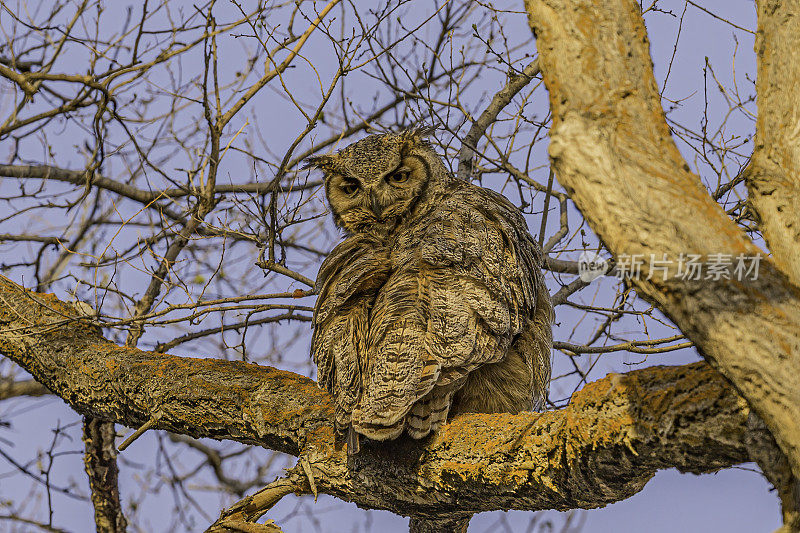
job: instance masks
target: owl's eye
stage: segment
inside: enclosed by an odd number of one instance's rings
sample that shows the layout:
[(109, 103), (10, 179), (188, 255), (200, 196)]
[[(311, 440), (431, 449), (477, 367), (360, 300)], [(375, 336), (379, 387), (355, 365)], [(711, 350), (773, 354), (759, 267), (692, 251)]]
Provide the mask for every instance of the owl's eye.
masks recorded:
[(340, 186), (340, 190), (346, 195), (351, 196), (355, 194), (359, 190), (360, 186), (359, 182), (355, 180), (344, 180)]
[(406, 182), (409, 179), (410, 171), (406, 169), (401, 169), (387, 176), (386, 180), (390, 183), (398, 184)]

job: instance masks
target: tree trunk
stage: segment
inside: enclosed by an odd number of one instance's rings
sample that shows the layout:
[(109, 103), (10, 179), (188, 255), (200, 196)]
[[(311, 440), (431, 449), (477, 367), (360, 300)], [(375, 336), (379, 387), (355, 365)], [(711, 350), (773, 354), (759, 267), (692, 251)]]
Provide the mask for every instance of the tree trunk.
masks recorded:
[(796, 1), (757, 0), (758, 24), (755, 46), (758, 61), (757, 82), (757, 97), (758, 111), (754, 153), (746, 173), (750, 203), (759, 216), (759, 226), (772, 254), (772, 259), (796, 286), (800, 288), (800, 82), (800, 7)]
[[(667, 273), (649, 271), (645, 260), (641, 275), (631, 280), (639, 293), (668, 315), (714, 367), (732, 382), (767, 425), (788, 458), (794, 475), (800, 478), (800, 383), (795, 377), (800, 364), (800, 289), (791, 283), (792, 270), (781, 270), (783, 263), (762, 259), (756, 279), (683, 279), (677, 276), (677, 266), (686, 255), (697, 255), (706, 265), (722, 254), (730, 258), (764, 255), (711, 197), (679, 153), (665, 119), (649, 53), (649, 45), (639, 5), (632, 0), (610, 0), (602, 3), (586, 0), (526, 0), (530, 24), (536, 33), (540, 67), (549, 93), (554, 122), (550, 132), (550, 155), (558, 178), (594, 230), (616, 257), (667, 260), (672, 265)], [(800, 63), (796, 46), (791, 52), (795, 64)]]
[(442, 518), (438, 519), (421, 517), (411, 517), (409, 524), (409, 533), (466, 533), (470, 519), (470, 517), (462, 518), (456, 517)]
[(116, 460), (117, 452), (115, 446), (115, 432), (113, 423), (86, 416), (84, 420), (83, 438), (85, 447), (85, 470), (89, 478), (97, 533), (121, 533), (125, 531), (127, 524), (121, 509), (121, 504), (118, 486), (118, 468)]

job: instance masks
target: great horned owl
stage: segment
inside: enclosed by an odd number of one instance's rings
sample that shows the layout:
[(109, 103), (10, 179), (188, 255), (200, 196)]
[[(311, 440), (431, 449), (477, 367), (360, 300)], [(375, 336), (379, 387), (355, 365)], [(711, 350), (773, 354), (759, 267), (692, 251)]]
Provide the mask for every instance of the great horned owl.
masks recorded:
[(451, 415), (462, 412), (518, 412), (542, 407), (550, 377), (551, 326), (553, 311), (540, 269), (542, 254), (519, 211), (502, 195), (453, 177), (425, 137), (429, 130), (413, 130), (369, 136), (332, 155), (313, 157), (307, 163), (324, 171), (326, 195), (336, 224), (346, 232), (346, 237), (323, 262), (316, 282), (319, 295), (315, 308), (312, 356), (318, 368), (318, 382), (334, 396), (336, 428), (348, 431), (348, 453), (358, 452), (358, 433), (374, 440), (395, 439), (404, 431), (417, 440), (438, 429)]

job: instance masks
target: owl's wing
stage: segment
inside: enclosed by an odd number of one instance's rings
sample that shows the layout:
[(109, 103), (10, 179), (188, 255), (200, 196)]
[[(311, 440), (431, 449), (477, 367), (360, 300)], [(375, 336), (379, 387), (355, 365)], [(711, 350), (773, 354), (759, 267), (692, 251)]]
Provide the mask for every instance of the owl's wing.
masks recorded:
[(465, 382), (467, 374), (480, 366), (502, 360), (513, 341), (533, 315), (539, 281), (541, 256), (519, 212), (503, 197), (485, 189), (470, 188), (467, 194), (451, 198), (437, 209), (408, 241), (397, 248), (410, 251), (402, 258), (399, 251), (393, 255), (394, 272), (380, 291), (371, 314), (367, 353), (369, 362), (362, 379), (364, 388), (352, 417), (353, 425), (359, 432), (376, 439), (395, 438), (406, 426), (412, 436), (420, 438), (445, 421), (453, 393)]
[(385, 282), (389, 271), (388, 254), (383, 247), (367, 236), (360, 235), (347, 238), (332, 251), (323, 263), (317, 277), (317, 288), (319, 292), (313, 319), (314, 328), (311, 353), (318, 370), (318, 384), (334, 397), (337, 426), (342, 429), (350, 424), (350, 415), (361, 393), (361, 367), (369, 323), (369, 314), (379, 287)]

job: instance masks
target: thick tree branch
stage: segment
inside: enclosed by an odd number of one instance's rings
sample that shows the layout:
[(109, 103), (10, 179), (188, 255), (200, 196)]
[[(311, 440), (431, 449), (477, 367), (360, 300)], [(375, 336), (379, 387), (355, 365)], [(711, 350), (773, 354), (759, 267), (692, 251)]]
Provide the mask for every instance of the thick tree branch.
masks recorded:
[[(162, 200), (201, 195), (203, 191), (198, 187), (176, 188), (170, 188), (156, 191), (144, 190), (125, 183), (95, 174), (91, 179), (91, 185), (104, 189), (145, 205), (150, 205)], [(60, 181), (85, 186), (87, 182), (86, 171), (65, 169), (47, 165), (0, 165), (0, 177), (25, 178)], [(266, 194), (275, 189), (278, 184), (271, 181), (236, 184), (215, 184), (214, 193), (219, 194), (243, 193), (250, 194)], [(282, 189), (295, 191), (300, 190), (313, 189), (321, 185), (321, 181), (311, 181), (303, 184), (284, 184)], [(168, 210), (168, 217), (175, 219), (183, 219), (181, 215)], [(3, 234), (0, 238), (11, 240), (22, 240), (17, 236)], [(28, 240), (44, 240), (51, 243), (52, 238), (41, 237), (32, 237)], [(158, 208), (164, 210), (163, 206), (157, 205)]]
[(731, 380), (762, 418), (789, 459), (795, 475), (800, 474), (800, 384), (795, 377), (800, 364), (800, 291), (772, 261), (761, 261), (757, 279), (686, 280), (675, 275), (682, 254), (698, 254), (708, 263), (717, 254), (755, 256), (760, 252), (709, 195), (696, 175), (691, 173), (671, 137), (654, 77), (646, 32), (638, 4), (632, 0), (614, 0), (600, 4), (586, 0), (526, 0), (530, 23), (536, 32), (540, 66), (549, 92), (553, 117), (550, 152), (557, 177), (607, 248), (618, 257), (625, 254), (671, 261), (668, 276), (650, 272), (645, 259), (641, 276), (633, 280), (639, 292), (666, 313), (714, 366)]
[(797, 2), (788, 1), (758, 0), (758, 26), (755, 45), (758, 62), (757, 80), (758, 110), (754, 153), (746, 174), (751, 203), (759, 215), (759, 225), (773, 255), (773, 260), (789, 277), (796, 286), (800, 287), (800, 171), (800, 15)]
[(0, 165), (0, 176), (25, 179), (31, 178), (60, 181), (84, 186), (88, 183), (143, 204), (149, 204), (166, 195), (142, 190), (127, 184), (97, 175), (87, 176), (87, 172), (83, 170), (71, 170), (45, 165)]
[(22, 396), (29, 396), (34, 397), (48, 395), (51, 393), (44, 386), (34, 380), (13, 381), (0, 380), (0, 401), (11, 398)]
[(702, 363), (678, 367), (655, 367), (605, 378), (575, 394), (568, 408), (546, 413), (471, 415), (457, 417), (433, 438), (420, 442), (404, 440), (363, 447), (363, 453), (351, 459), (334, 436), (330, 398), (310, 379), (270, 367), (211, 359), (183, 358), (118, 346), (104, 339), (95, 327), (81, 320), (74, 309), (50, 295), (32, 293), (0, 277), (0, 350), (81, 413), (136, 427), (160, 412), (156, 428), (193, 436), (235, 440), (297, 455), (303, 455), (320, 491), (371, 508), (388, 509), (401, 514), (436, 515), (445, 512), (474, 512), (506, 508), (536, 510), (598, 507), (636, 494), (658, 469), (674, 467), (686, 472), (708, 472), (748, 460), (744, 439), (748, 410), (745, 404), (717, 373)]

